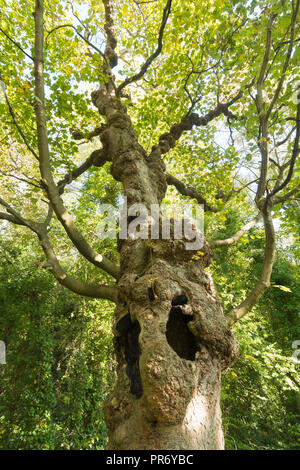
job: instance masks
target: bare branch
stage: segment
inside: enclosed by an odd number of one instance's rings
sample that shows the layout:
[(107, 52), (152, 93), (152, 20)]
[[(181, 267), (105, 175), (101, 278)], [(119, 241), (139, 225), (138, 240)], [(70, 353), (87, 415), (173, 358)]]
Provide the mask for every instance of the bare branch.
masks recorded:
[(179, 180), (175, 177), (169, 174), (166, 174), (166, 180), (168, 185), (172, 185), (175, 186), (179, 193), (185, 196), (187, 196), (196, 199), (199, 204), (203, 204), (204, 206), (204, 211), (217, 212), (218, 212), (218, 209), (214, 207), (209, 205), (206, 200), (195, 188), (186, 186)]
[(156, 49), (145, 62), (138, 73), (132, 76), (127, 78), (123, 83), (118, 86), (117, 91), (117, 95), (120, 95), (122, 89), (131, 83), (137, 81), (142, 78), (147, 71), (153, 61), (158, 57), (162, 50), (163, 46), (163, 41), (162, 43), (164, 31), (171, 11), (172, 0), (167, 0), (167, 2), (163, 12), (163, 15), (160, 28), (157, 47)]
[(119, 267), (117, 266), (104, 256), (96, 252), (87, 242), (75, 224), (71, 216), (65, 208), (62, 198), (60, 197), (59, 190), (54, 181), (51, 170), (50, 161), (45, 108), (44, 82), (43, 69), (43, 0), (36, 0), (35, 19), (35, 94), (37, 98), (35, 106), (38, 142), (40, 161), (41, 182), (48, 196), (55, 213), (65, 230), (71, 240), (80, 253), (93, 264), (99, 267), (117, 279), (119, 275)]
[(68, 276), (59, 263), (46, 233), (42, 231), (39, 235), (40, 244), (46, 257), (48, 264), (44, 267), (49, 267), (52, 273), (59, 283), (70, 290), (80, 295), (95, 298), (101, 298), (110, 300), (117, 303), (117, 296), (118, 292), (116, 287), (112, 286), (88, 284)]
[[(18, 131), (21, 137), (29, 151), (30, 151), (37, 160), (39, 160), (39, 158), (37, 154), (31, 146), (28, 141), (17, 120), (13, 109), (9, 100), (4, 86), (3, 85), (2, 90), (4, 94), (5, 100), (8, 106), (9, 112)], [(0, 80), (2, 80), (1, 73), (0, 75)]]
[(99, 149), (92, 152), (91, 154), (81, 165), (64, 176), (65, 177), (56, 184), (59, 190), (59, 194), (63, 194), (65, 186), (69, 184), (80, 176), (89, 169), (92, 165), (99, 167), (103, 166), (107, 160), (107, 158), (104, 154), (103, 149)]
[(111, 0), (101, 0), (104, 6), (105, 12), (105, 23), (104, 28), (106, 35), (107, 41), (104, 55), (108, 60), (111, 68), (115, 67), (118, 62), (118, 57), (115, 51), (116, 45), (117, 47), (117, 42), (114, 31), (114, 27)]
[(34, 61), (33, 57), (26, 52), (20, 45), (18, 42), (17, 42), (12, 38), (1, 28), (0, 27), (0, 32), (2, 32), (7, 38), (10, 41), (26, 56), (33, 61)]
[(263, 213), (265, 232), (265, 252), (261, 275), (254, 288), (242, 303), (227, 313), (226, 317), (227, 321), (230, 326), (239, 320), (250, 311), (264, 293), (270, 286), (270, 280), (276, 252), (275, 233), (270, 208), (265, 206)]
[(169, 132), (165, 133), (160, 136), (158, 146), (154, 146), (150, 155), (151, 156), (158, 151), (161, 154), (167, 153), (171, 148), (173, 148), (185, 130), (186, 131), (191, 130), (195, 126), (205, 126), (211, 121), (217, 117), (223, 114), (232, 118), (238, 117), (230, 112), (229, 107), (237, 101), (242, 97), (243, 93), (241, 90), (237, 95), (226, 103), (219, 103), (215, 109), (210, 111), (205, 115), (200, 117), (197, 113), (192, 113), (186, 116), (182, 119), (180, 123), (174, 124), (171, 128)]
[(231, 245), (235, 243), (246, 233), (253, 227), (258, 223), (262, 216), (262, 214), (258, 213), (256, 217), (246, 224), (233, 235), (230, 237), (226, 239), (221, 240), (217, 240), (209, 242), (210, 247), (218, 247), (227, 246)]

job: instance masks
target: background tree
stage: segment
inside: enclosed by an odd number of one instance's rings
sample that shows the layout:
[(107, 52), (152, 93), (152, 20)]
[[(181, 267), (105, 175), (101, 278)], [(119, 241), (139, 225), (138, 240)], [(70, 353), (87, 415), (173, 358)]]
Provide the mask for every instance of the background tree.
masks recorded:
[[(80, 295), (106, 299), (116, 303), (114, 326), (117, 367), (117, 385), (106, 401), (105, 415), (109, 433), (109, 447), (118, 449), (147, 448), (198, 449), (223, 447), (219, 400), (221, 374), (237, 356), (237, 343), (229, 327), (251, 310), (269, 286), (275, 255), (275, 234), (272, 215), (285, 219), (284, 209), (293, 210), (299, 189), (296, 161), (299, 151), (300, 106), (298, 97), (297, 66), (298, 20), (299, 2), (253, 2), (246, 6), (238, 1), (214, 2), (205, 6), (198, 2), (119, 2), (114, 13), (112, 1), (60, 5), (55, 2), (19, 2), (16, 8), (8, 2), (1, 16), (1, 60), (3, 128), (0, 144), (3, 152), (1, 219), (26, 228), (36, 235), (47, 260), (47, 265), (59, 283)], [(208, 240), (199, 254), (187, 251), (182, 240), (119, 240), (117, 255), (111, 243), (98, 241), (89, 212), (92, 204), (80, 200), (80, 213), (77, 217), (78, 201), (63, 193), (83, 174), (93, 181), (95, 166), (107, 173), (108, 197), (116, 199), (118, 190), (122, 190), (129, 204), (143, 203), (148, 209), (171, 195), (166, 189), (173, 186), (184, 198), (192, 198), (204, 205), (207, 226), (225, 223), (234, 206), (235, 220), (241, 222), (246, 210), (249, 217), (239, 229), (223, 239)], [(225, 317), (208, 269), (212, 259), (212, 249), (233, 245), (261, 220), (264, 227), (265, 246), (261, 272), (240, 303), (232, 302)], [(69, 241), (90, 265), (92, 282), (86, 279), (84, 267), (79, 280), (67, 273), (60, 264), (53, 248), (63, 253)], [(85, 95), (92, 86), (97, 89), (91, 96), (100, 118)], [(79, 160), (90, 147), (91, 152), (84, 161)], [(79, 152), (78, 142), (86, 144), (84, 152)], [(98, 149), (93, 143), (98, 136), (102, 145)]]

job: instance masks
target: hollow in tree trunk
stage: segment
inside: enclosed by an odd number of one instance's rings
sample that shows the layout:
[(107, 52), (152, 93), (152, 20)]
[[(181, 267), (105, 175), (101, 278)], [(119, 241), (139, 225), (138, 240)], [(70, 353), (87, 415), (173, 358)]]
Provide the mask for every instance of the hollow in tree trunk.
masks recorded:
[(109, 435), (108, 449), (224, 449), (220, 405), (221, 372), (237, 357), (237, 343), (226, 323), (211, 277), (205, 269), (211, 260), (211, 252), (205, 244), (201, 261), (192, 259), (193, 252), (185, 250), (182, 241), (154, 240), (147, 242), (141, 241), (124, 242), (121, 250), (123, 274), (119, 283), (123, 299), (116, 308), (115, 337), (115, 349), (118, 366), (116, 386), (106, 401), (105, 414)]
[[(206, 270), (212, 260), (212, 253), (208, 245), (204, 244), (201, 256), (194, 260), (195, 252), (186, 249), (185, 240), (177, 240), (172, 237), (168, 240), (154, 240), (130, 239), (118, 240), (121, 262), (121, 275), (118, 282), (119, 299), (115, 312), (115, 350), (117, 362), (117, 382), (105, 405), (105, 416), (109, 437), (108, 449), (222, 449), (224, 445), (220, 408), (220, 390), (221, 372), (237, 357), (237, 342), (228, 327), (210, 275)], [(141, 146), (126, 110), (119, 101), (108, 94), (104, 87), (93, 93), (93, 102), (107, 119), (107, 128), (101, 136), (104, 151), (112, 163), (111, 171), (116, 180), (121, 181), (129, 205), (141, 203), (149, 210), (152, 204), (160, 204), (166, 192), (166, 176), (161, 147), (154, 147), (149, 157)]]

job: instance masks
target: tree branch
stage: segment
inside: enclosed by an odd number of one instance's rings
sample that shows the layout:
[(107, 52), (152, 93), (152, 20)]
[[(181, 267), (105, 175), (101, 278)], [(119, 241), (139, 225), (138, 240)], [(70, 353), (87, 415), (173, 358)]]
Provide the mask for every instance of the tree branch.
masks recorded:
[[(39, 158), (37, 154), (31, 146), (28, 141), (25, 135), (17, 121), (15, 114), (7, 95), (4, 85), (3, 84), (2, 89), (2, 90), (4, 94), (5, 100), (7, 104), (9, 111), (9, 112), (18, 131), (23, 141), (28, 149), (33, 155), (38, 161), (39, 159)], [(0, 72), (0, 80), (2, 80), (2, 77)]]
[(235, 243), (247, 232), (258, 223), (259, 220), (261, 219), (262, 215), (261, 213), (258, 213), (256, 217), (246, 224), (233, 235), (227, 239), (210, 241), (209, 244), (212, 247), (216, 247), (227, 246), (231, 245)]
[(106, 127), (104, 124), (101, 124), (101, 125), (97, 127), (92, 131), (85, 135), (84, 133), (75, 129), (71, 130), (72, 132), (72, 136), (74, 140), (81, 140), (83, 139), (92, 140), (93, 138), (102, 134)]
[(52, 209), (50, 206), (46, 219), (43, 223), (39, 223), (28, 220), (24, 218), (0, 197), (0, 204), (5, 207), (9, 213), (0, 212), (0, 220), (6, 220), (16, 225), (25, 226), (35, 233), (38, 237), (48, 263), (45, 267), (49, 267), (52, 273), (59, 283), (70, 290), (80, 295), (95, 298), (102, 298), (117, 302), (117, 298), (118, 292), (116, 287), (112, 286), (88, 284), (68, 276), (59, 263), (49, 240), (47, 233), (47, 228), (50, 222), (52, 215)]
[(104, 154), (103, 149), (99, 149), (92, 152), (91, 154), (81, 165), (65, 175), (64, 178), (57, 183), (60, 196), (64, 191), (65, 186), (69, 184), (80, 176), (85, 172), (92, 166), (102, 167), (106, 163), (107, 159)]
[(270, 104), (267, 110), (267, 118), (268, 118), (280, 94), (284, 81), (286, 72), (289, 64), (293, 49), (294, 44), (295, 32), (295, 27), (297, 19), (298, 12), (299, 10), (300, 0), (296, 0), (296, 5), (293, 11), (290, 28), (291, 30), (288, 50), (286, 56), (285, 61), (283, 65), (279, 82), (274, 95)]
[(282, 196), (278, 197), (273, 199), (273, 206), (277, 205), (278, 204), (283, 203), (287, 201), (293, 199), (291, 198), (299, 193), (300, 193), (300, 184), (298, 185), (287, 193)]
[(127, 78), (124, 82), (119, 85), (117, 89), (117, 95), (120, 96), (122, 89), (131, 83), (135, 82), (142, 78), (147, 71), (153, 61), (158, 57), (162, 50), (163, 44), (162, 39), (163, 41), (163, 36), (164, 32), (171, 10), (172, 0), (167, 0), (163, 13), (159, 34), (157, 47), (156, 49), (145, 62), (138, 73), (132, 76)]
[(188, 196), (197, 200), (198, 203), (204, 205), (204, 211), (217, 212), (218, 212), (219, 209), (209, 205), (206, 200), (195, 188), (191, 187), (187, 187), (179, 180), (175, 177), (169, 174), (166, 174), (166, 180), (168, 185), (172, 185), (175, 186), (179, 193), (185, 196)]
[(0, 212), (0, 220), (5, 220), (17, 225), (22, 225), (22, 226), (26, 225), (24, 223), (17, 219), (11, 214), (4, 212)]
[(1, 28), (0, 27), (0, 32), (1, 32), (6, 36), (8, 40), (14, 44), (23, 54), (33, 61), (34, 61), (33, 57), (30, 55), (20, 46), (18, 42), (17, 42), (12, 38)]
[(297, 109), (297, 113), (296, 122), (297, 122), (296, 129), (296, 133), (293, 146), (292, 156), (290, 160), (289, 169), (288, 173), (286, 177), (282, 183), (278, 185), (276, 185), (269, 195), (269, 198), (273, 197), (273, 196), (285, 187), (287, 186), (291, 179), (293, 174), (295, 162), (300, 151), (299, 143), (300, 137), (300, 98), (299, 100), (300, 94), (300, 87), (299, 90)]
[(104, 54), (108, 60), (111, 68), (115, 67), (118, 62), (118, 57), (115, 51), (116, 45), (117, 47), (117, 42), (114, 31), (114, 27), (112, 11), (112, 5), (110, 0), (101, 0), (104, 6), (105, 12), (105, 21), (104, 28), (107, 40), (106, 42), (106, 46)]
[(4, 172), (0, 170), (0, 172), (1, 174), (10, 178), (12, 178), (25, 183), (34, 187), (38, 189), (43, 189), (39, 185), (32, 182), (24, 178), (19, 177), (15, 175)]
[(173, 148), (185, 130), (186, 131), (191, 130), (195, 126), (204, 126), (217, 117), (223, 114), (232, 118), (236, 118), (236, 116), (229, 111), (229, 107), (241, 98), (243, 94), (242, 89), (237, 95), (226, 103), (219, 103), (214, 110), (209, 111), (206, 115), (200, 117), (197, 113), (192, 113), (186, 116), (182, 119), (180, 123), (175, 124), (171, 127), (170, 131), (161, 135), (159, 139), (159, 144), (153, 147), (150, 156), (158, 151), (162, 154), (166, 153), (172, 148)]
[(242, 303), (228, 312), (226, 316), (229, 326), (231, 326), (251, 310), (263, 294), (270, 286), (270, 280), (276, 252), (275, 237), (275, 233), (271, 214), (270, 205), (264, 207), (263, 213), (265, 232), (265, 252), (261, 275), (254, 288)]
[[(35, 222), (32, 221), (24, 218), (11, 206), (5, 201), (1, 198), (0, 199), (0, 206), (1, 204), (5, 208), (8, 213), (9, 214), (2, 213), (1, 220), (5, 219), (11, 222), (16, 224), (25, 226), (29, 228), (34, 232), (36, 233), (36, 226)], [(4, 215), (8, 215), (5, 218)]]
[(85, 37), (81, 34), (75, 26), (71, 24), (66, 24), (62, 25), (59, 25), (55, 27), (50, 31), (48, 33), (46, 37), (45, 43), (47, 44), (48, 39), (51, 34), (56, 31), (60, 29), (67, 28), (72, 28), (81, 39), (85, 42), (92, 48), (97, 52), (104, 58), (105, 58), (103, 52), (93, 44)]
[(268, 116), (266, 112), (266, 104), (263, 97), (263, 86), (266, 75), (268, 63), (269, 63), (270, 53), (272, 41), (272, 29), (275, 18), (273, 14), (269, 19), (268, 24), (264, 58), (260, 69), (260, 73), (257, 82), (257, 93), (255, 101), (259, 117), (261, 134), (259, 140), (259, 147), (261, 155), (261, 162), (260, 175), (255, 200), (257, 205), (261, 204), (261, 200), (266, 190), (267, 182), (269, 158), (268, 139)]
[(256, 183), (258, 179), (256, 177), (256, 179), (244, 184), (240, 188), (236, 189), (231, 189), (228, 194), (225, 194), (221, 189), (216, 196), (216, 199), (223, 199), (221, 200), (225, 203), (228, 202), (234, 193), (238, 194), (240, 192), (244, 189), (251, 185), (251, 184)]
[(47, 130), (45, 106), (43, 66), (43, 0), (36, 0), (35, 19), (35, 90), (36, 100), (35, 107), (37, 126), (38, 146), (39, 150), (40, 162), (41, 182), (48, 196), (55, 213), (65, 230), (71, 240), (80, 253), (93, 264), (99, 267), (117, 279), (119, 275), (119, 267), (117, 266), (104, 256), (96, 252), (87, 242), (75, 224), (70, 214), (68, 213), (60, 196), (59, 190), (54, 181), (51, 171)]
[(48, 264), (44, 267), (49, 267), (52, 273), (59, 283), (70, 290), (80, 295), (95, 298), (101, 298), (110, 300), (117, 303), (117, 296), (118, 292), (116, 286), (96, 285), (83, 282), (68, 276), (59, 263), (46, 233), (41, 232), (39, 235), (40, 244), (46, 257)]

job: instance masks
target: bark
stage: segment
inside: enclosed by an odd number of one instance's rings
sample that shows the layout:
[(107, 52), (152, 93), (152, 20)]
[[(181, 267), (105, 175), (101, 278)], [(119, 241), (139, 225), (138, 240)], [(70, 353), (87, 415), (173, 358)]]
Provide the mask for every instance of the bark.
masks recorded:
[[(193, 260), (194, 251), (186, 250), (185, 240), (169, 240), (133, 239), (119, 240), (121, 272), (118, 282), (119, 295), (115, 315), (115, 351), (117, 362), (117, 382), (105, 405), (105, 415), (109, 436), (108, 449), (224, 449), (220, 407), (220, 388), (221, 372), (228, 367), (237, 356), (237, 343), (226, 322), (212, 279), (206, 270), (212, 258), (211, 248), (205, 243), (200, 260)], [(92, 95), (94, 104), (107, 119), (107, 127), (101, 137), (104, 151), (112, 163), (111, 172), (116, 179), (122, 182), (129, 204), (140, 202), (147, 207), (154, 203), (160, 203), (166, 191), (166, 180), (165, 169), (159, 150), (149, 158), (140, 144), (124, 107), (102, 87)]]
[(212, 280), (205, 269), (211, 258), (211, 253), (207, 245), (203, 250), (205, 254), (200, 261), (191, 260), (192, 252), (186, 251), (181, 242), (160, 240), (146, 243), (141, 241), (125, 242), (121, 248), (122, 266), (122, 276), (119, 282), (121, 293), (120, 300), (115, 313), (115, 349), (118, 366), (118, 376), (115, 388), (108, 398), (105, 407), (105, 416), (109, 434), (109, 449), (224, 449), (220, 405), (220, 387), (221, 373), (237, 357), (237, 343), (226, 323)]

